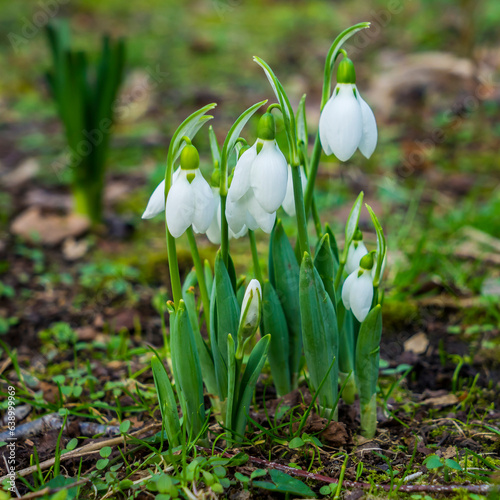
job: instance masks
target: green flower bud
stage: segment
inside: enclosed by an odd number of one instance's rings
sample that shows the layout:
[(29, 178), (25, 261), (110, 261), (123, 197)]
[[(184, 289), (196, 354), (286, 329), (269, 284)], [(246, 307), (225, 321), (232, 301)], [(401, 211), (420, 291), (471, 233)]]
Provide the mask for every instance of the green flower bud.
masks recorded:
[(344, 57), (340, 62), (337, 71), (337, 82), (344, 84), (356, 84), (356, 75), (354, 65), (351, 59)]
[(266, 112), (260, 119), (258, 127), (258, 132), (257, 134), (259, 139), (266, 140), (275, 140), (275, 121), (273, 115), (270, 113)]
[(182, 170), (194, 170), (199, 168), (199, 156), (197, 148), (190, 144), (185, 146), (182, 150), (180, 157), (180, 162)]

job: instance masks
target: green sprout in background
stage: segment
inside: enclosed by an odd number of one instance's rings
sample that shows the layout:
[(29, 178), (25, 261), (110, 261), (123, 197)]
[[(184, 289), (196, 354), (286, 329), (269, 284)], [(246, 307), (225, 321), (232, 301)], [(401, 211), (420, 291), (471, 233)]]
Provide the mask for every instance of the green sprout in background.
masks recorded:
[(123, 39), (113, 40), (107, 35), (102, 37), (102, 46), (98, 62), (94, 68), (89, 64), (87, 53), (71, 49), (69, 24), (64, 20), (47, 26), (47, 36), (53, 60), (53, 66), (47, 73), (49, 87), (65, 130), (67, 145), (63, 168), (70, 168), (75, 212), (86, 217), (95, 225), (102, 221), (103, 197), (105, 178), (105, 166), (114, 118), (114, 107), (120, 85), (123, 79), (125, 59), (125, 43)]

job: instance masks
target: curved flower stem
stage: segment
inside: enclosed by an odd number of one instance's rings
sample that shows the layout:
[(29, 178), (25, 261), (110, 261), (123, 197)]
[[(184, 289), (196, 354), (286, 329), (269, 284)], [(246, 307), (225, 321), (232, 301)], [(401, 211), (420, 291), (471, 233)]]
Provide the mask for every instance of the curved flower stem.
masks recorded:
[(248, 233), (250, 244), (252, 256), (254, 271), (255, 277), (263, 287), (263, 279), (258, 255), (256, 241), (254, 231), (248, 229)]
[(336, 292), (338, 291), (343, 273), (345, 265), (345, 262), (340, 261), (342, 262), (339, 263), (339, 267), (336, 274), (335, 279), (334, 288)]
[[(312, 203), (312, 207), (311, 205), (313, 219), (318, 239), (322, 237), (323, 233), (322, 226), (318, 210), (315, 201), (314, 197), (313, 196)], [(306, 219), (307, 221), (307, 217), (306, 215)]]
[(296, 212), (300, 253), (300, 260), (305, 252), (310, 252), (307, 229), (307, 223), (302, 186), (300, 178), (300, 173), (298, 165), (292, 165), (291, 172), (292, 170), (292, 176), (294, 197)]
[(176, 308), (179, 304), (179, 302), (182, 298), (182, 289), (179, 270), (176, 249), (176, 242), (175, 238), (171, 235), (165, 222), (168, 263), (172, 290), (174, 303)]
[(308, 176), (306, 188), (304, 195), (304, 201), (305, 207), (306, 217), (308, 216), (312, 206), (313, 197), (315, 180), (317, 175), (320, 157), (321, 157), (321, 144), (318, 130), (315, 140), (312, 154), (309, 165)]
[(203, 264), (201, 260), (192, 226), (187, 229), (187, 235), (192, 255), (200, 291), (201, 300), (203, 305), (203, 312), (208, 333), (210, 333), (210, 300), (207, 289)]
[[(227, 194), (222, 194), (222, 191), (220, 195), (221, 207), (221, 248), (222, 258), (227, 270), (228, 266), (229, 246), (229, 236), (227, 219), (225, 214), (226, 208), (226, 204)], [(226, 173), (227, 176), (227, 170)]]

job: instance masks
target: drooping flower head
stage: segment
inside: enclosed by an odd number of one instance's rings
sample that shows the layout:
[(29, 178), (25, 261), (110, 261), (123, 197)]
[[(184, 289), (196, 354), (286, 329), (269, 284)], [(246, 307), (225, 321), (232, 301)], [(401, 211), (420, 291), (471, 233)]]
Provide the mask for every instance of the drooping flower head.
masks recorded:
[(197, 149), (192, 144), (187, 144), (183, 149), (180, 156), (180, 168), (172, 175), (172, 184), (165, 204), (165, 181), (163, 180), (152, 194), (142, 218), (147, 219), (153, 217), (165, 209), (167, 226), (172, 236), (179, 238), (191, 225), (196, 233), (205, 233), (210, 225), (216, 206), (216, 201), (210, 187), (204, 178), (199, 168), (199, 155)]
[(347, 311), (351, 310), (358, 321), (363, 322), (371, 308), (374, 293), (373, 282), (372, 269), (374, 265), (374, 259), (372, 251), (361, 258), (359, 267), (351, 273), (349, 275), (344, 282), (342, 290), (342, 300)]
[(259, 228), (266, 232), (270, 233), (274, 225), (277, 210), (283, 202), (286, 193), (288, 173), (286, 160), (275, 141), (275, 127), (274, 118), (271, 113), (266, 113), (260, 118), (257, 141), (249, 148), (243, 151), (237, 162), (227, 198), (226, 215), (229, 226), (235, 234), (240, 233), (244, 226), (252, 230)]
[(377, 130), (376, 121), (372, 111), (368, 105), (362, 98), (356, 86), (356, 76), (353, 62), (345, 56), (339, 64), (337, 74), (337, 84), (331, 97), (322, 110), (319, 125), (320, 138), (323, 149), (327, 155), (333, 154), (342, 161), (347, 161), (358, 148), (365, 157), (369, 158), (375, 149), (377, 142)]

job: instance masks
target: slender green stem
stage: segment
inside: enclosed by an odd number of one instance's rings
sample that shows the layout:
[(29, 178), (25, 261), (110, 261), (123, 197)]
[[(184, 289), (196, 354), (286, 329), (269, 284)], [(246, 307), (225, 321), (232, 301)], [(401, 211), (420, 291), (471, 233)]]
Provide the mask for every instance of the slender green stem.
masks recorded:
[(165, 223), (166, 231), (166, 237), (168, 260), (169, 270), (174, 303), (176, 308), (177, 308), (182, 297), (182, 289), (179, 271), (176, 249), (176, 242), (175, 238), (171, 235), (166, 224)]
[[(223, 195), (221, 190), (220, 198), (221, 196), (221, 250), (223, 261), (227, 269), (228, 265), (229, 247), (229, 235), (227, 219), (225, 214), (226, 208), (226, 204), (227, 194)], [(221, 180), (221, 186), (222, 184), (222, 178)]]
[(198, 282), (205, 320), (208, 333), (210, 333), (210, 300), (206, 283), (203, 263), (202, 262), (199, 253), (195, 236), (191, 225), (187, 230), (187, 234)]
[(342, 262), (339, 263), (339, 267), (336, 274), (334, 286), (336, 292), (338, 291), (343, 273), (345, 265), (345, 262), (340, 261)]
[(312, 202), (313, 198), (315, 181), (317, 175), (319, 163), (321, 155), (321, 144), (319, 134), (319, 130), (316, 136), (312, 154), (309, 164), (308, 176), (306, 188), (304, 195), (304, 199), (306, 216), (308, 216), (312, 206)]
[(249, 229), (248, 233), (250, 244), (253, 262), (254, 272), (256, 278), (262, 286), (263, 284), (263, 279), (259, 259), (257, 249), (256, 241), (254, 231), (250, 230)]
[(293, 187), (297, 221), (298, 231), (299, 246), (301, 254), (301, 259), (305, 252), (310, 252), (307, 229), (307, 225), (301, 181), (299, 167), (294, 164), (291, 169), (292, 171), (292, 175)]
[(312, 214), (318, 240), (322, 237), (323, 233), (322, 226), (318, 210), (315, 201), (314, 197), (313, 196), (312, 205)]

